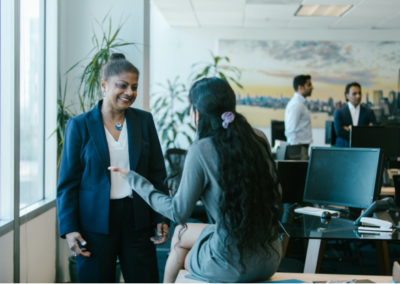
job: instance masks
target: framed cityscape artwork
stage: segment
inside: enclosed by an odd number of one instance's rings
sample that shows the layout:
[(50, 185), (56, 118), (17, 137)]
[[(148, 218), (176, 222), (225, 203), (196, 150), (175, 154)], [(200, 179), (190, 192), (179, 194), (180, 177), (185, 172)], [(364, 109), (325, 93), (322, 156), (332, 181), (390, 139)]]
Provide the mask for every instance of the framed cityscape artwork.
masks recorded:
[(305, 74), (311, 75), (314, 88), (312, 96), (307, 99), (307, 105), (311, 113), (312, 127), (325, 127), (325, 120), (332, 120), (335, 109), (340, 107), (345, 101), (344, 91), (347, 84), (353, 82), (358, 82), (362, 85), (363, 104), (373, 109), (379, 122), (400, 122), (400, 42), (386, 42), (366, 41), (362, 42), (326, 41), (284, 41), (250, 40), (219, 40), (219, 55), (229, 57), (232, 66), (238, 67), (242, 72), (242, 77), (240, 81), (244, 89), (233, 86), (237, 96), (237, 110), (245, 116), (253, 126), (270, 127), (270, 120), (284, 120), (285, 107), (294, 94), (293, 79), (296, 75)]

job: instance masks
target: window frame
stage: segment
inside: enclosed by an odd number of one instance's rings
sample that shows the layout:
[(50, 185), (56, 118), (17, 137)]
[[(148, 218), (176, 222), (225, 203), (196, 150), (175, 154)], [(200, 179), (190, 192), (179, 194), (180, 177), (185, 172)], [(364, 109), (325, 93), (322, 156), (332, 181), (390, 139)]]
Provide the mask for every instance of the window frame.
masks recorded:
[[(20, 163), (20, 140), (19, 118), (20, 106), (19, 102), (20, 96), (19, 86), (20, 58), (19, 46), (20, 40), (20, 24), (19, 20), (20, 10), (20, 0), (2, 0), (0, 10), (1, 15), (0, 34), (2, 38), (8, 35), (8, 45), (0, 39), (1, 47), (1, 83), (5, 78), (9, 84), (1, 84), (0, 94), (0, 123), (1, 127), (0, 142), (0, 154), (1, 158), (0, 171), (0, 225), (0, 237), (14, 230), (14, 238), (19, 244), (19, 226), (48, 211), (56, 206), (57, 170), (57, 135), (51, 135), (56, 127), (58, 86), (59, 79), (58, 68), (58, 1), (44, 1), (44, 77), (42, 114), (43, 128), (43, 162), (42, 167), (43, 179), (42, 183), (43, 191), (42, 199), (19, 210), (20, 196), (20, 175), (19, 171)], [(14, 94), (6, 97), (1, 95), (5, 93)], [(14, 253), (19, 249), (14, 246)]]

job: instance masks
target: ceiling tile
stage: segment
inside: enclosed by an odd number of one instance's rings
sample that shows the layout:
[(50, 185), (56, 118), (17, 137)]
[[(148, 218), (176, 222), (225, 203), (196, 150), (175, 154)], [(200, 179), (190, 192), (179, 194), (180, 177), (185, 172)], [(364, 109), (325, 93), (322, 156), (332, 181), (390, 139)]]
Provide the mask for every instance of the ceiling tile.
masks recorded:
[(400, 1), (396, 0), (365, 0), (360, 4), (363, 6), (367, 6), (371, 5), (372, 6), (400, 6)]
[[(263, 28), (301, 28), (305, 29), (322, 28), (326, 28), (343, 29), (347, 28), (362, 29), (379, 28), (384, 29), (400, 29), (400, 0), (152, 0), (172, 26), (186, 27), (201, 26)], [(295, 17), (294, 15), (299, 8), (301, 4), (306, 5), (354, 5), (351, 9), (341, 17), (328, 18), (326, 17)]]
[(331, 25), (328, 23), (290, 23), (292, 22), (288, 23), (287, 28), (296, 29), (320, 29), (327, 28)]
[(356, 29), (363, 28), (368, 29), (373, 27), (377, 24), (381, 22), (384, 18), (371, 18), (365, 17), (363, 18), (359, 18), (355, 19), (349, 18), (344, 18), (340, 19), (331, 26), (333, 28), (358, 28)]
[(335, 22), (339, 18), (335, 17), (293, 17), (290, 22), (290, 23), (301, 24), (306, 24), (310, 23), (315, 24), (321, 23), (322, 24), (331, 24)]
[(240, 28), (242, 27), (242, 23), (238, 21), (230, 21), (212, 20), (207, 20), (209, 21), (205, 21), (201, 22), (201, 26), (204, 27), (231, 27)]
[(359, 5), (361, 6), (356, 6), (351, 8), (344, 16), (345, 17), (389, 17), (393, 16), (400, 10), (400, 6), (396, 7), (397, 6), (367, 6)]
[(161, 11), (164, 9), (173, 8), (177, 8), (182, 7), (191, 8), (190, 0), (153, 0), (153, 1)]
[(302, 3), (302, 5), (353, 5), (358, 4), (363, 1), (361, 0), (304, 0)]
[(243, 11), (243, 9), (245, 6), (245, 0), (191, 0), (193, 6), (196, 11), (200, 10), (213, 11), (216, 9), (223, 10), (239, 10)]
[(301, 4), (303, 0), (247, 0), (246, 2), (248, 5), (259, 4)]
[(378, 28), (400, 28), (400, 15), (398, 15), (386, 21), (383, 21), (376, 26)]
[(334, 23), (338, 19), (334, 17), (293, 17), (286, 27), (291, 28), (324, 28), (328, 27)]
[(289, 19), (275, 19), (257, 18), (246, 18), (244, 21), (244, 26), (263, 26), (267, 27), (268, 26), (270, 27), (275, 26), (281, 28), (281, 27), (285, 27), (289, 21)]
[(297, 5), (247, 5), (245, 11), (245, 17), (248, 18), (254, 17), (275, 18), (291, 18), (296, 12), (299, 8), (301, 6)]

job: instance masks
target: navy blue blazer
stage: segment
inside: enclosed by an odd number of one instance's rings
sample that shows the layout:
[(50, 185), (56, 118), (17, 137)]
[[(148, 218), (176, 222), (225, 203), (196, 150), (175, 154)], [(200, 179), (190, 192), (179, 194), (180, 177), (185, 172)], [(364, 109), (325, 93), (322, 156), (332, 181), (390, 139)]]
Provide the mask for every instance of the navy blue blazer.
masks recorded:
[[(102, 234), (108, 234), (109, 227), (110, 181), (110, 155), (101, 113), (102, 100), (90, 111), (69, 119), (65, 131), (65, 136), (59, 176), (59, 182), (57, 190), (57, 208), (59, 223), (59, 232), (61, 237), (65, 237), (66, 233), (85, 231)], [(128, 136), (130, 169), (146, 178), (159, 190), (168, 195), (168, 188), (163, 184), (166, 177), (166, 171), (162, 152), (152, 116), (150, 113), (129, 107), (125, 113)], [(163, 221), (162, 216), (151, 209), (147, 203), (133, 190), (133, 198), (136, 230), (152, 227)]]
[[(343, 129), (344, 126), (348, 126), (353, 125), (351, 114), (349, 108), (347, 104), (339, 109), (335, 110), (334, 117), (334, 125), (335, 131), (337, 135), (337, 139), (335, 145), (337, 147), (349, 147), (349, 140), (350, 132)], [(374, 126), (377, 125), (375, 114), (372, 110), (361, 105), (360, 107), (360, 111), (358, 123), (358, 126), (368, 126), (371, 122)]]

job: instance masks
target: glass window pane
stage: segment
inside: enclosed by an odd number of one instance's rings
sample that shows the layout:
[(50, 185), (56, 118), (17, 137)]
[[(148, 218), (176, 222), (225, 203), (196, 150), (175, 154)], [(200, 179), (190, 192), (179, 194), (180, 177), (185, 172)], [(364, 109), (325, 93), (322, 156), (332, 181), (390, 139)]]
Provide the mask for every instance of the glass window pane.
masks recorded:
[(9, 165), (13, 165), (14, 153), (14, 134), (13, 130), (14, 118), (13, 104), (14, 96), (10, 95), (14, 93), (14, 16), (14, 4), (12, 1), (1, 0), (0, 3), (0, 40), (0, 61), (1, 67), (0, 78), (0, 222), (13, 219), (14, 174), (14, 168)]
[(43, 170), (44, 142), (44, 34), (44, 0), (21, 0), (20, 13), (20, 209), (24, 208), (44, 198)]

